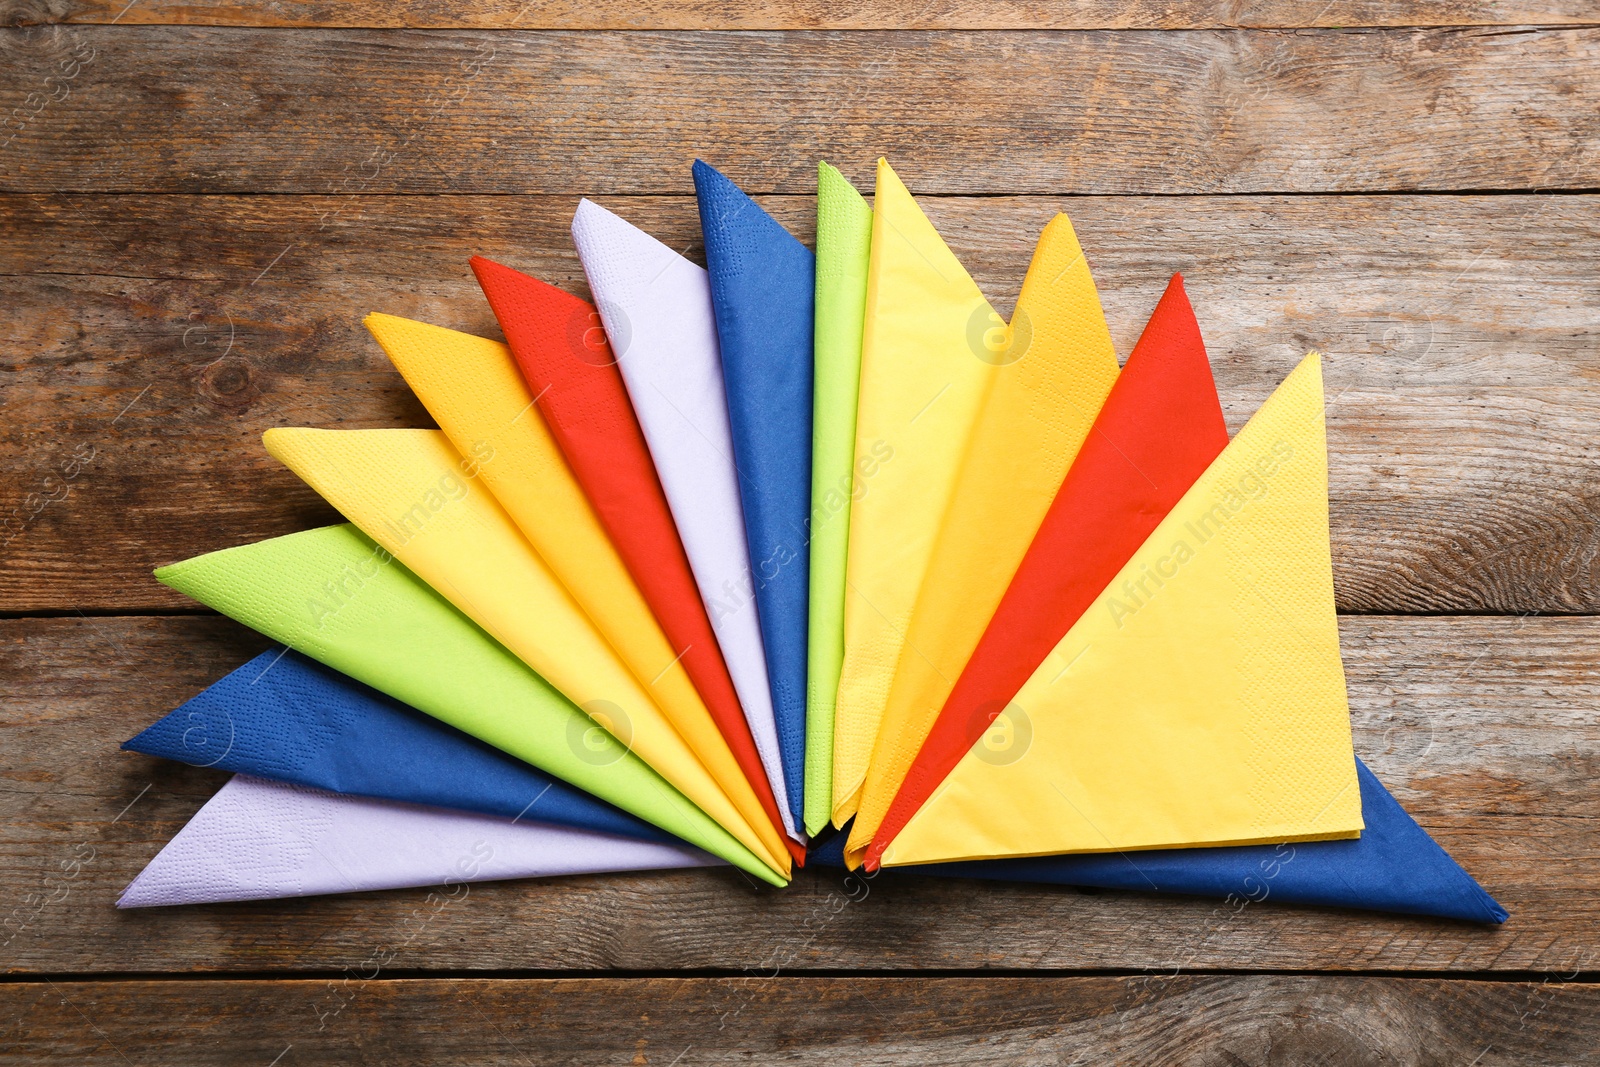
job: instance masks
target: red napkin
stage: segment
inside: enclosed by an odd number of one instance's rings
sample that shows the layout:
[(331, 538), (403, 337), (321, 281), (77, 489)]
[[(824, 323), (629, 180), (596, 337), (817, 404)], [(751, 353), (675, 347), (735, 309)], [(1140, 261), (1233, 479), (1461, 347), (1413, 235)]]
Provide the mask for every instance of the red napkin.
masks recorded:
[(910, 769), (866, 855), (865, 866), (876, 870), (882, 852), (979, 738), (1002, 709), (1165, 516), (1229, 442), (1205, 347), (1179, 274), (1174, 276), (1116, 381), (1001, 602)]
[[(506, 337), (507, 343), (566, 459), (674, 649), (682, 650), (682, 663), (770, 819), (782, 834), (783, 824), (755, 743), (721, 654), (600, 317), (593, 305), (539, 280), (481, 257), (473, 257), (470, 264)], [(797, 862), (803, 862), (804, 847), (784, 837)]]

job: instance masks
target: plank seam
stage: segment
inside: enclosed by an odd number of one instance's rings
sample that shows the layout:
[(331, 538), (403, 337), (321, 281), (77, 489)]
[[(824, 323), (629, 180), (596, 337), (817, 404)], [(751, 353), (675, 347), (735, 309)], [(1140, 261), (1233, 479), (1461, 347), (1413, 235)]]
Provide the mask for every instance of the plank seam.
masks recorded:
[[(1106, 979), (1165, 977), (1291, 977), (1367, 979), (1401, 979), (1506, 984), (1549, 981), (1558, 972), (1533, 970), (1452, 972), (1434, 970), (1194, 968), (1173, 973), (1170, 967), (1148, 968), (1024, 969), (921, 969), (901, 970), (795, 969), (777, 976), (761, 975), (761, 981), (894, 979), (964, 981), (974, 979)], [(711, 981), (732, 979), (750, 980), (749, 972), (730, 969), (630, 970), (446, 969), (396, 969), (359, 982), (400, 982), (480, 980), (582, 981), (587, 980), (645, 981), (667, 979)], [(25, 986), (51, 982), (80, 983), (322, 981), (349, 968), (331, 968), (327, 970), (303, 969), (278, 971), (94, 972), (9, 973), (0, 976), (0, 986)], [(1600, 971), (1559, 971), (1562, 986), (1600, 986)]]
[[(917, 192), (917, 200), (1074, 199), (1176, 199), (1289, 198), (1493, 197), (1582, 197), (1600, 195), (1600, 186), (1550, 187), (1465, 187), (1448, 189), (1286, 190), (1100, 192), (1055, 191), (1047, 192), (992, 191), (966, 192)], [(604, 197), (609, 200), (652, 199), (693, 200), (695, 193), (680, 189), (640, 192), (549, 191), (419, 192), (367, 192), (344, 194), (274, 190), (243, 190), (189, 191), (123, 189), (61, 189), (49, 190), (0, 188), (0, 197), (29, 197), (252, 198), (286, 197), (342, 199), (447, 199)], [(745, 191), (753, 197), (810, 198), (810, 193), (750, 188)], [(77, 276), (67, 272), (38, 272)]]

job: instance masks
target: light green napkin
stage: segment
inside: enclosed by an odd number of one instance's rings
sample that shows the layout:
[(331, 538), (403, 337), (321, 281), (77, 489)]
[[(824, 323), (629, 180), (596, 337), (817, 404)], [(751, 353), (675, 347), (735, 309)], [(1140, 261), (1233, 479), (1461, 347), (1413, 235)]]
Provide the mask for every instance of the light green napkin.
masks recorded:
[(855, 445), (855, 430), (873, 210), (837, 169), (822, 161), (818, 164), (814, 354), (814, 389), (808, 649), (807, 731), (805, 767), (805, 827), (808, 834), (817, 834), (830, 819), (835, 699), (842, 665), (845, 579)]
[(156, 570), (159, 581), (262, 633), (636, 815), (770, 883), (786, 884), (766, 865), (608, 733), (354, 526), (346, 524), (308, 531), (204, 555)]

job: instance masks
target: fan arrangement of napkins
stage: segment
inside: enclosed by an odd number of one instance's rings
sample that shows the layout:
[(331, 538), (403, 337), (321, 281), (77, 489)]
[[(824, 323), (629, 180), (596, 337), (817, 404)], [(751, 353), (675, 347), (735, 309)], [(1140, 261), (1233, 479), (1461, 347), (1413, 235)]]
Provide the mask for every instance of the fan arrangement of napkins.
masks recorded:
[(707, 270), (605, 208), (583, 200), (571, 228), (594, 304), (483, 257), (471, 263), (506, 343), (379, 313), (365, 323), (439, 429), (271, 429), (264, 446), (350, 521), (162, 566), (158, 580), (279, 642), (127, 742), (136, 751), (236, 773), (123, 892), (121, 907), (283, 897), (500, 879), (725, 865), (780, 887), (805, 863), (1363, 908), (1502, 922), (1507, 915), (1402, 809), (1353, 752), (1331, 577), (1320, 357), (1308, 354), (1231, 441), (1182, 278), (1174, 277), (1120, 370), (1084, 252), (1065, 214), (1045, 225), (1010, 321), (997, 314), (892, 169), (880, 161), (871, 205), (827, 163), (819, 166), (815, 253), (711, 166), (693, 165)]

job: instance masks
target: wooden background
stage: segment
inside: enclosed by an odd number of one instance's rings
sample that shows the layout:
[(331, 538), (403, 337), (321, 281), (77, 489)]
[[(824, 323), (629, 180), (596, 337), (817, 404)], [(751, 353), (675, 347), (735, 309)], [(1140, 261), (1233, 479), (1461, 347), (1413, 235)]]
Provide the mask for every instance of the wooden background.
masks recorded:
[[(444, 0), (0, 0), (0, 678), (0, 1063), (184, 1064), (453, 1063), (1336, 1064), (1600, 1064), (1600, 13), (1591, 0), (1099, 0), (1069, 5), (1038, 0), (652, 0), (634, 5)], [(1037, 229), (1058, 209), (1075, 219), (1124, 357), (1171, 271), (1185, 272), (1235, 430), (1308, 347), (1327, 353), (1335, 569), (1358, 750), (1407, 808), (1513, 913), (1502, 929), (1361, 913), (885, 875), (867, 884), (807, 871), (788, 892), (759, 891), (727, 871), (488, 884), (441, 908), (420, 892), (117, 913), (115, 895), (224, 778), (118, 751), (117, 743), (265, 646), (262, 639), (156, 585), (152, 566), (335, 518), (258, 444), (270, 425), (420, 426), (428, 419), (358, 323), (372, 309), (499, 336), (465, 261), (480, 252), (584, 293), (566, 224), (585, 193), (698, 256), (689, 161), (704, 155), (809, 234), (815, 159), (826, 156), (867, 190), (876, 156), (887, 154), (999, 308), (1013, 303)]]

